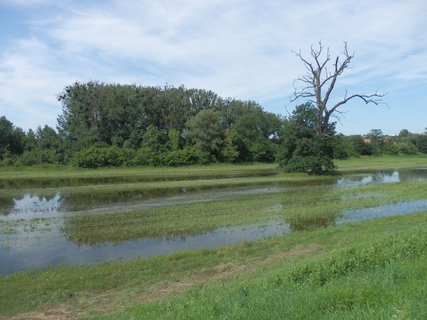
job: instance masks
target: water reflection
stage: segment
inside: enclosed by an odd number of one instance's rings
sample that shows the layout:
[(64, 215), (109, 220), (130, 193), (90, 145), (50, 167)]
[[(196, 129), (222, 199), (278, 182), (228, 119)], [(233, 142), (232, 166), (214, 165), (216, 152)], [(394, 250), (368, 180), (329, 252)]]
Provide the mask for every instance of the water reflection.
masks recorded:
[[(286, 234), (293, 231), (322, 226), (345, 223), (427, 210), (427, 200), (420, 200), (395, 204), (381, 207), (346, 211), (338, 219), (317, 217), (305, 223), (297, 221), (290, 224), (270, 221), (266, 223), (218, 229), (204, 234), (175, 237), (143, 238), (116, 243), (104, 242), (100, 245), (89, 245), (72, 241), (63, 233), (64, 221), (71, 215), (82, 214), (86, 215), (109, 212), (121, 212), (212, 201), (221, 201), (244, 196), (279, 193), (292, 188), (309, 188), (314, 185), (308, 181), (305, 185), (279, 184), (198, 191), (178, 190), (180, 194), (159, 196), (154, 193), (152, 199), (139, 191), (118, 193), (73, 195), (57, 192), (49, 196), (26, 192), (18, 197), (0, 197), (0, 222), (16, 220), (21, 224), (14, 228), (14, 232), (0, 232), (0, 275), (32, 268), (41, 268), (63, 264), (80, 264), (165, 254), (183, 250), (215, 247), (245, 241), (260, 239), (270, 236)], [(339, 187), (427, 179), (427, 170), (397, 170), (367, 173), (336, 179), (332, 178), (326, 183)], [(37, 221), (30, 220), (37, 217)]]
[[(27, 238), (23, 241), (16, 237), (11, 242), (10, 246), (6, 249), (0, 247), (0, 275), (24, 270), (51, 267), (60, 264), (72, 265), (125, 259), (129, 260), (134, 258), (168, 254), (179, 251), (206, 248), (211, 248), (265, 238), (271, 236), (283, 235), (288, 234), (291, 230), (289, 225), (275, 221), (269, 221), (264, 223), (230, 227), (217, 229), (211, 232), (197, 235), (170, 237), (164, 237), (146, 238), (118, 243), (106, 243), (97, 246), (79, 245), (68, 240), (56, 229), (40, 236), (32, 235), (31, 240)], [(4, 240), (0, 234), (0, 244)]]
[(124, 194), (120, 193), (112, 194), (79, 194), (73, 195), (58, 193), (50, 196), (42, 196), (35, 194), (25, 193), (22, 197), (12, 198), (10, 200), (11, 204), (5, 205), (0, 204), (0, 220), (13, 220), (39, 218), (57, 216), (69, 216), (73, 214), (93, 214), (115, 212), (126, 212), (130, 211), (179, 205), (231, 199), (236, 197), (265, 194), (279, 193), (284, 191), (286, 187), (275, 184), (276, 185), (227, 188), (214, 190), (194, 192), (186, 192), (183, 194), (169, 196), (146, 198), (144, 194), (136, 192), (133, 194)]
[[(392, 173), (386, 172), (381, 171), (374, 174), (369, 174), (369, 175), (357, 178), (342, 178), (337, 180), (337, 184), (339, 187), (352, 186), (357, 186), (370, 184), (375, 183), (393, 183), (400, 182), (401, 180), (399, 171), (393, 171)], [(409, 180), (408, 178), (404, 180)]]
[(13, 208), (9, 213), (13, 218), (18, 219), (30, 219), (38, 217), (48, 217), (57, 216), (61, 206), (62, 202), (61, 196), (58, 192), (52, 197), (38, 196), (27, 193), (22, 197), (13, 199)]
[(418, 181), (427, 179), (427, 171), (420, 169), (407, 169), (405, 170), (389, 170), (366, 173), (355, 174), (349, 177), (344, 177), (337, 180), (336, 183), (338, 187), (356, 186), (379, 183), (394, 183), (408, 181)]
[(427, 200), (416, 200), (412, 201), (407, 201), (390, 204), (382, 206), (365, 208), (352, 210), (348, 210), (344, 211), (340, 217), (336, 219), (335, 223), (340, 224), (356, 222), (369, 220), (400, 215), (425, 211), (427, 210)]
[[(71, 213), (84, 214), (90, 214), (104, 212), (117, 212), (192, 203), (230, 199), (238, 196), (242, 196), (277, 193), (296, 188), (309, 188), (318, 184), (311, 182), (299, 182), (259, 186), (235, 187), (206, 190), (192, 190), (179, 187), (172, 190), (128, 190), (119, 192), (113, 189), (106, 192), (68, 193), (64, 190), (60, 192), (53, 191), (49, 196), (24, 191), (21, 196), (15, 197), (0, 196), (0, 220), (27, 219), (38, 217), (63, 216)], [(379, 183), (386, 183), (427, 179), (427, 170), (395, 170), (393, 171), (384, 171), (348, 176), (337, 179), (321, 180), (322, 184), (334, 185), (338, 187), (355, 186)]]

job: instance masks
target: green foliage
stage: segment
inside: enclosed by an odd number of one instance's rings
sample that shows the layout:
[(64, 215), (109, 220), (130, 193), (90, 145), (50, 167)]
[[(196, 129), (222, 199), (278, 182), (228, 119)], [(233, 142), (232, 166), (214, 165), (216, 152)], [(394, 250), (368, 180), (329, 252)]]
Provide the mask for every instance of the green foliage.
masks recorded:
[(305, 283), (315, 283), (319, 285), (325, 285), (325, 283), (333, 279), (342, 277), (352, 272), (361, 271), (377, 267), (384, 267), (388, 264), (393, 261), (422, 256), (427, 253), (427, 236), (423, 231), (409, 236), (394, 237), (375, 243), (368, 247), (357, 250), (352, 248), (338, 255), (334, 256), (322, 263), (300, 266), (285, 276), (288, 282), (300, 284)]
[(237, 143), (238, 139), (238, 134), (235, 130), (231, 129), (227, 129), (225, 132), (224, 145), (222, 151), (221, 149), (221, 153), (222, 159), (226, 162), (232, 162), (236, 161), (239, 157), (239, 152)]
[(207, 164), (212, 162), (210, 158), (209, 154), (205, 153), (202, 151), (193, 147), (185, 147), (184, 149), (173, 151), (166, 152), (161, 155), (160, 160), (161, 164), (167, 166), (184, 166), (196, 164)]
[(392, 141), (385, 144), (384, 152), (385, 154), (396, 155), (414, 155), (418, 153), (418, 151), (415, 145), (409, 142), (396, 142)]
[(416, 146), (418, 151), (423, 153), (427, 153), (427, 134), (421, 134), (416, 137)]
[[(169, 151), (177, 151), (188, 146), (193, 146), (219, 160), (228, 162), (239, 161), (259, 161), (264, 158), (272, 159), (270, 144), (264, 141), (277, 143), (278, 133), (282, 120), (276, 115), (263, 111), (260, 105), (252, 101), (241, 101), (232, 99), (224, 100), (212, 91), (186, 88), (182, 86), (175, 88), (170, 86), (160, 87), (146, 87), (108, 84), (96, 82), (76, 83), (65, 88), (58, 98), (64, 108), (58, 119), (59, 132), (64, 138), (66, 150), (76, 151), (99, 144), (137, 149), (141, 147), (149, 147), (159, 154)], [(225, 144), (225, 131), (233, 129), (236, 135)], [(269, 148), (264, 152), (259, 149), (261, 144)]]
[(322, 136), (317, 136), (315, 132), (316, 114), (315, 108), (310, 104), (305, 104), (297, 107), (291, 116), (287, 119), (284, 129), (284, 136), (278, 158), (280, 166), (284, 168), (286, 172), (305, 172), (311, 174), (322, 174), (330, 171), (335, 168), (333, 160), (335, 149), (334, 124), (330, 124), (328, 128), (328, 135)]
[(272, 142), (269, 140), (261, 138), (260, 138), (256, 140), (250, 145), (249, 149), (251, 156), (251, 160), (257, 162), (273, 162), (275, 159), (277, 151), (276, 149), (276, 145)]
[(345, 137), (345, 136), (341, 134), (334, 136), (334, 149), (333, 158), (336, 159), (345, 159), (351, 156), (351, 154), (348, 149), (346, 144)]
[(130, 165), (139, 166), (156, 166), (160, 164), (159, 154), (154, 150), (148, 147), (143, 147), (137, 150), (135, 155), (129, 162)]
[(372, 129), (366, 136), (369, 141), (369, 143), (371, 150), (372, 154), (378, 155), (383, 153), (385, 148), (386, 140), (384, 135), (381, 129)]
[(134, 150), (115, 147), (89, 147), (91, 148), (84, 149), (78, 152), (74, 153), (73, 157), (71, 160), (71, 164), (78, 167), (85, 168), (97, 168), (105, 166), (120, 166), (124, 165), (130, 161), (134, 154)]
[(373, 151), (371, 145), (365, 142), (364, 138), (360, 135), (353, 135), (349, 136), (343, 137), (344, 149), (345, 147), (346, 152), (349, 156), (353, 156), (358, 157), (356, 156), (372, 155)]
[(9, 160), (14, 156), (21, 155), (24, 149), (25, 134), (21, 128), (15, 128), (12, 122), (6, 119), (3, 115), (0, 119), (0, 160), (5, 159)]
[(144, 133), (142, 139), (142, 146), (146, 148), (148, 148), (156, 152), (160, 152), (164, 150), (165, 148), (165, 137), (154, 125), (150, 124)]
[(212, 154), (217, 158), (223, 144), (223, 137), (224, 133), (220, 123), (220, 113), (211, 109), (206, 109), (200, 111), (197, 115), (188, 120), (186, 124), (187, 126), (186, 136), (194, 147), (205, 153)]
[(48, 148), (42, 149), (36, 148), (29, 151), (24, 151), (24, 153), (18, 158), (16, 163), (19, 165), (25, 165), (48, 164), (58, 164), (62, 163), (62, 158), (60, 154), (58, 154), (57, 150), (53, 149), (46, 149)]
[(180, 134), (178, 130), (176, 129), (170, 129), (168, 133), (168, 146), (169, 150), (174, 151), (176, 151), (180, 149), (181, 142), (180, 141)]

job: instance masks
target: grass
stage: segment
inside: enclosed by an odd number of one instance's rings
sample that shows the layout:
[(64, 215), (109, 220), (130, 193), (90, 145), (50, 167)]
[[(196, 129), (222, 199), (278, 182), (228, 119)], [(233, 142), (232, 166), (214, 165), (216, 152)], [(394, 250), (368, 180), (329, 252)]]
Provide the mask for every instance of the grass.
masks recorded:
[(427, 181), (413, 181), (409, 182), (366, 186), (359, 187), (335, 188), (315, 187), (293, 190), (281, 193), (240, 197), (225, 201), (211, 201), (204, 203), (188, 204), (162, 208), (149, 209), (124, 213), (111, 213), (94, 215), (72, 216), (67, 218), (63, 230), (71, 241), (80, 244), (96, 244), (143, 238), (141, 237), (177, 236), (201, 233), (221, 227), (264, 222), (271, 220), (290, 223), (295, 230), (299, 230), (334, 224), (335, 219), (341, 215), (344, 210), (372, 207), (398, 202), (423, 199), (427, 188)]
[(397, 156), (386, 155), (378, 156), (364, 156), (356, 158), (351, 158), (343, 160), (335, 160), (335, 163), (340, 171), (362, 170), (389, 169), (402, 169), (404, 168), (427, 167), (427, 154), (417, 154), (419, 155)]
[(425, 259), (427, 251), (427, 235), (420, 229), (412, 232), (400, 234), (396, 236), (379, 237), (373, 244), (351, 246), (326, 258), (322, 257), (314, 261), (299, 263), (290, 268), (286, 263), (229, 282), (207, 288), (196, 289), (175, 298), (149, 304), (135, 306), (107, 317), (94, 317), (90, 319), (232, 319), (311, 319), (315, 314), (317, 319), (377, 319), (386, 318), (423, 319), (427, 314), (427, 267)]
[[(76, 317), (123, 319), (235, 318), (240, 319), (281, 318), (308, 318), (314, 314), (326, 319), (396, 318), (405, 319), (425, 318), (427, 297), (425, 247), (426, 212), (373, 220), (361, 223), (335, 226), (330, 225), (343, 210), (376, 206), (410, 200), (425, 199), (426, 181), (417, 181), (338, 188), (331, 188), (326, 184), (335, 177), (312, 177), (296, 174), (278, 174), (269, 176), (275, 169), (273, 164), (252, 166), (240, 165), (220, 165), (184, 168), (131, 168), (88, 170), (59, 167), (10, 169), (0, 168), (0, 181), (19, 179), (93, 178), (114, 177), (111, 181), (96, 185), (90, 179), (61, 189), (76, 201), (98, 201), (119, 195), (161, 193), (172, 193), (179, 189), (196, 190), (288, 182), (293, 182), (295, 188), (279, 193), (233, 197), (192, 204), (184, 204), (126, 212), (67, 217), (63, 231), (73, 241), (81, 245), (96, 244), (155, 236), (174, 236), (202, 232), (220, 227), (273, 220), (290, 222), (296, 231), (285, 237), (276, 237), (214, 249), (183, 252), (166, 256), (72, 267), (62, 266), (40, 271), (20, 272), (0, 277), (0, 318), (30, 312), (40, 313), (59, 312), (58, 308)], [(385, 157), (352, 159), (338, 162), (339, 171), (412, 167), (427, 167), (427, 156), (401, 157)], [(48, 228), (49, 218), (24, 222), (0, 222), (0, 233), (7, 236), (25, 223), (32, 227), (38, 223)], [(19, 191), (2, 189), (2, 196), (11, 195)], [(33, 190), (49, 193), (57, 189), (41, 188)], [(138, 181), (125, 180), (139, 174)], [(418, 254), (406, 254), (413, 248)]]
[[(174, 288), (175, 284), (186, 281), (190, 283), (200, 275), (208, 275), (220, 266), (225, 269), (241, 265), (250, 266), (259, 261), (268, 261), (269, 257), (306, 247), (314, 246), (312, 251), (308, 250), (299, 255), (290, 255), (270, 266), (267, 264), (252, 276), (242, 275), (233, 281), (236, 286), (222, 293), (221, 284), (213, 288), (213, 296), (230, 295), (246, 283), (252, 289), (258, 286), (258, 281), (268, 281), (264, 279), (265, 274), (273, 278), (278, 274), (283, 277), (298, 265), (321, 263), (348, 248), (368, 246), (379, 239), (386, 238), (400, 234), (412, 234), (427, 227), (425, 213), (378, 220), (365, 223), (339, 226), (298, 232), (285, 237), (277, 237), (210, 250), (201, 250), (160, 257), (123, 262), (106, 263), (77, 267), (59, 267), (40, 272), (21, 272), (0, 278), (0, 314), (9, 315), (36, 310), (48, 310), (56, 305), (65, 305), (72, 310), (98, 313), (106, 310), (110, 312), (121, 306), (144, 301), (168, 297), (167, 288)], [(211, 288), (198, 287), (202, 282), (194, 281), (196, 296)], [(157, 315), (161, 318), (161, 307), (157, 307)], [(205, 281), (209, 283), (209, 275)], [(188, 296), (180, 297), (185, 300)], [(186, 290), (178, 290), (179, 293)]]
[(218, 177), (268, 175), (273, 174), (277, 172), (277, 164), (215, 164), (203, 166), (173, 167), (129, 167), (89, 169), (83, 169), (69, 166), (53, 165), (40, 165), (20, 167), (0, 167), (0, 181), (9, 179), (18, 180), (25, 180), (74, 179), (88, 179), (116, 178), (120, 180), (133, 179), (137, 178), (141, 181), (166, 180), (172, 180), (200, 178)]

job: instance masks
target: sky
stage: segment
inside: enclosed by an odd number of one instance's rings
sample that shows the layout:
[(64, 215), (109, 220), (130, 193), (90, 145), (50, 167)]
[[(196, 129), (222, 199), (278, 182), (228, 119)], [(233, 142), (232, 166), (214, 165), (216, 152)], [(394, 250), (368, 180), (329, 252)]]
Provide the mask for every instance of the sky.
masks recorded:
[(332, 57), (342, 55), (345, 40), (351, 53), (356, 54), (349, 67), (338, 79), (331, 102), (339, 102), (348, 93), (370, 94), (374, 92), (387, 92), (381, 105), (366, 104), (360, 100), (353, 100), (342, 108), (343, 114), (337, 121), (337, 130), (344, 134), (366, 134), (372, 129), (381, 129), (384, 134), (397, 135), (402, 128), (418, 134), (424, 132), (427, 122), (427, 0), (328, 0), (264, 0), (103, 0), (0, 0), (0, 117), (4, 116), (16, 126), (26, 130), (47, 124), (55, 128), (63, 106), (56, 99), (67, 85), (79, 82), (95, 81), (146, 86), (161, 86), (168, 85), (211, 90), (223, 97), (257, 101), (267, 111), (286, 116), (303, 100), (291, 102), (294, 91), (294, 80), (307, 72), (295, 53), (300, 51), (304, 57), (310, 57), (310, 47), (320, 42), (329, 49)]

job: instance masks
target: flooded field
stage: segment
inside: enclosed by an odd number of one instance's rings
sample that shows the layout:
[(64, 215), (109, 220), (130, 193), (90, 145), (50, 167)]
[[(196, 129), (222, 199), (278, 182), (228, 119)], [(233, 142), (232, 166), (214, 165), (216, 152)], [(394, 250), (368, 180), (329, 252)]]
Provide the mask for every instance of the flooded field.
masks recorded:
[[(83, 188), (94, 185), (94, 192), (77, 192), (75, 188), (68, 190), (72, 183), (64, 181), (38, 181), (33, 184), (29, 181), (19, 185), (4, 181), (1, 190), (8, 190), (0, 196), (0, 274), (7, 274), (17, 271), (50, 267), (61, 264), (72, 265), (168, 254), (179, 251), (216, 247), (246, 241), (255, 240), (271, 236), (284, 235), (300, 229), (287, 220), (284, 213), (288, 203), (293, 201), (293, 192), (305, 193), (309, 194), (314, 188), (330, 191), (345, 188), (412, 181), (423, 181), (427, 179), (427, 170), (413, 169), (414, 170), (359, 172), (348, 173), (344, 176), (332, 177), (319, 181), (287, 183), (276, 182), (259, 185), (199, 188), (195, 189), (177, 186), (166, 190), (159, 189), (141, 189), (141, 181), (135, 178), (135, 189), (132, 188), (132, 180), (124, 179), (128, 186), (125, 190), (118, 188), (123, 181), (118, 178), (97, 181), (93, 180), (79, 181)], [(152, 226), (166, 223), (158, 210), (173, 208), (192, 211), (191, 206), (200, 206), (209, 219), (227, 210), (227, 203), (239, 201), (246, 202), (255, 197), (261, 198), (271, 197), (271, 202), (266, 201), (260, 211), (260, 219), (255, 219), (253, 223), (227, 223), (223, 226), (206, 228), (204, 232), (196, 232), (179, 231), (179, 219), (176, 232), (166, 234), (150, 232)], [(423, 211), (427, 210), (427, 198), (408, 201), (400, 201), (380, 206), (341, 211), (338, 216), (319, 225), (339, 224)], [(130, 218), (123, 226), (131, 224), (146, 224), (144, 231), (119, 238), (109, 237), (109, 227), (112, 234), (120, 232), (121, 225), (118, 217)], [(82, 226), (87, 227), (89, 232), (101, 230), (105, 233), (95, 240), (79, 232)], [(101, 192), (98, 186), (110, 184), (107, 192)], [(360, 195), (361, 199), (370, 195)], [(128, 233), (124, 227), (123, 234)], [(264, 210), (266, 215), (262, 217)]]

